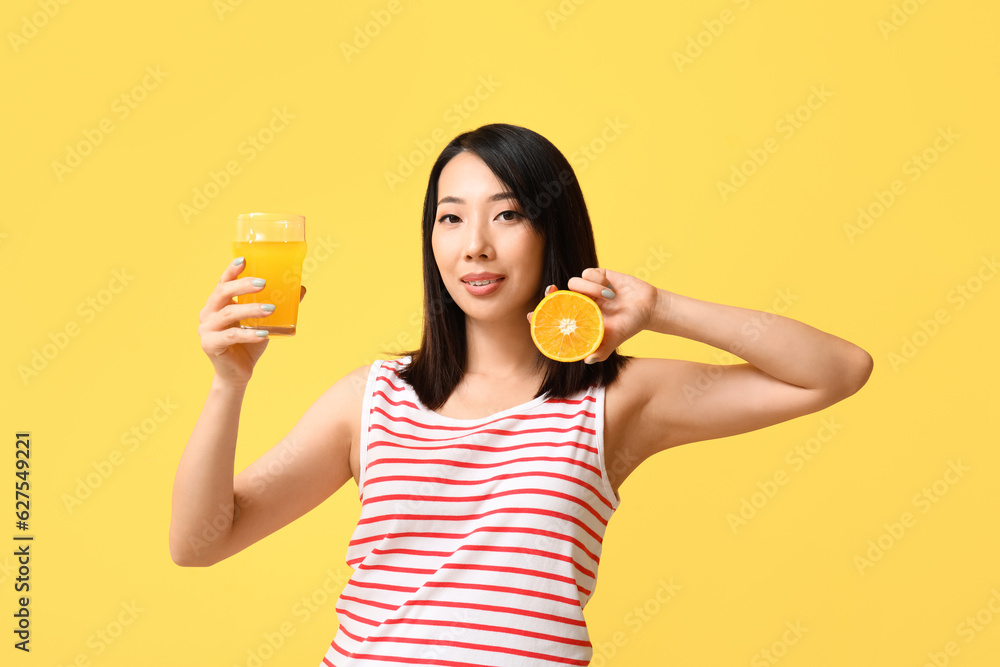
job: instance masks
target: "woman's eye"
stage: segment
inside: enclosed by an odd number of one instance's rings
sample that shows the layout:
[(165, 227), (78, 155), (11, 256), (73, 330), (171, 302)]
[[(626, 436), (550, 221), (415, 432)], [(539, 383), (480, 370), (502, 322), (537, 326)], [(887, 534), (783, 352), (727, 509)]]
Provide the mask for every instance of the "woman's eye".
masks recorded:
[[(506, 221), (514, 221), (524, 217), (519, 212), (512, 210), (508, 210), (499, 214), (498, 217)], [(444, 214), (438, 220), (438, 222), (459, 222), (460, 220), (455, 214)]]

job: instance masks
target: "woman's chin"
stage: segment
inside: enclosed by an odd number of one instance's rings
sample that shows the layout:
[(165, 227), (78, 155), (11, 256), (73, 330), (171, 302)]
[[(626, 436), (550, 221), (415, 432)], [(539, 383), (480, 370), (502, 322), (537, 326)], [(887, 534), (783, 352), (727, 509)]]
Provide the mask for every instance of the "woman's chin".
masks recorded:
[(467, 321), (492, 325), (505, 324), (523, 320), (526, 326), (528, 323), (526, 315), (531, 309), (512, 307), (508, 304), (492, 303), (481, 301), (470, 303), (457, 303), (465, 314)]

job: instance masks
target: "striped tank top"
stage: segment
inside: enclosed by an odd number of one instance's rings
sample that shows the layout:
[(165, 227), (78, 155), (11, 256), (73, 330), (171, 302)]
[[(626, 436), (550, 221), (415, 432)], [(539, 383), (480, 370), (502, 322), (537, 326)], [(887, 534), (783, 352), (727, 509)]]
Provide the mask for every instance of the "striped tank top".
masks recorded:
[(448, 667), (469, 666), (588, 665), (593, 652), (582, 610), (594, 592), (605, 527), (619, 502), (607, 479), (603, 453), (604, 388), (594, 386), (566, 399), (542, 397), (481, 419), (449, 419), (427, 408), (397, 373), (409, 359), (374, 362), (368, 377), (361, 430), (360, 517), (347, 549), (346, 561), (354, 570), (336, 605), (339, 627), (320, 667), (443, 665)]

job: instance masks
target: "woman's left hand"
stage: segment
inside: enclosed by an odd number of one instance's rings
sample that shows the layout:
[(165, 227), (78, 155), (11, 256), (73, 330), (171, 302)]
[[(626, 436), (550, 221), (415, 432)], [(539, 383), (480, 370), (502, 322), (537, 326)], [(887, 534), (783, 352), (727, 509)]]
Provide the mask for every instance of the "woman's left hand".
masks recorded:
[[(585, 363), (593, 363), (606, 360), (617, 347), (640, 331), (646, 328), (654, 314), (659, 296), (659, 290), (652, 285), (630, 275), (602, 268), (588, 268), (578, 277), (570, 278), (567, 288), (593, 298), (602, 311), (605, 330), (602, 342), (596, 351), (585, 359)], [(546, 289), (546, 295), (557, 287), (553, 285)]]

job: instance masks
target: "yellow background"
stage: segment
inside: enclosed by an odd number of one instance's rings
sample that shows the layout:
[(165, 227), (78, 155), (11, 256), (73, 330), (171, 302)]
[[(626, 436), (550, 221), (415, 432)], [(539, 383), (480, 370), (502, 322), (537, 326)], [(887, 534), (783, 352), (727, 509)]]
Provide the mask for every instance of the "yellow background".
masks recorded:
[[(988, 2), (817, 2), (730, 0), (665, 3), (551, 0), (487, 5), (456, 0), (346, 3), (174, 2), (11, 0), (0, 12), (4, 216), (0, 220), (0, 263), (5, 291), (0, 434), (5, 444), (0, 597), (3, 664), (60, 665), (317, 665), (335, 633), (335, 597), (348, 573), (343, 554), (359, 510), (353, 482), (301, 520), (215, 567), (189, 570), (172, 564), (166, 543), (174, 469), (206, 396), (212, 370), (197, 341), (197, 315), (229, 259), (234, 217), (251, 209), (305, 214), (310, 251), (297, 338), (272, 341), (244, 402), (237, 462), (239, 470), (281, 438), (317, 396), (346, 371), (417, 342), (420, 308), (419, 216), (429, 165), (452, 136), (492, 121), (524, 125), (547, 137), (574, 162), (591, 210), (602, 264), (691, 297), (784, 314), (861, 345), (875, 358), (875, 372), (862, 392), (824, 411), (749, 434), (681, 447), (647, 461), (622, 487), (623, 501), (607, 532), (598, 590), (586, 610), (598, 665), (923, 665), (930, 653), (961, 667), (996, 665), (1000, 644), (1000, 564), (996, 333), (1000, 283), (988, 262), (1000, 249), (997, 197), (1000, 7)], [(13, 447), (17, 430), (32, 432), (32, 652), (13, 650)], [(734, 359), (691, 341), (642, 333), (624, 352), (728, 363)], [(735, 533), (726, 519), (781, 471), (788, 479)], [(718, 186), (765, 144), (778, 149), (725, 198)], [(859, 236), (849, 226), (897, 181), (905, 189)], [(82, 480), (113, 468), (80, 504), (65, 504)], [(787, 456), (821, 435), (827, 442), (798, 470)], [(880, 537), (887, 550), (868, 568), (856, 563)], [(75, 146), (88, 153), (69, 172), (57, 166)], [(907, 511), (915, 518), (897, 540), (886, 531)], [(415, 171), (392, 188), (385, 179), (404, 162)], [(246, 140), (280, 126), (251, 158)], [(122, 436), (135, 427), (146, 437), (130, 451)], [(48, 351), (38, 375), (24, 374), (35, 354)], [(934, 504), (913, 498), (938, 482)], [(914, 173), (912, 159), (925, 153), (934, 163)], [(208, 187), (197, 216), (182, 213)], [(951, 461), (969, 469), (958, 478), (946, 474)], [(804, 118), (790, 137), (784, 117)], [(239, 173), (219, 176), (233, 161)]]

